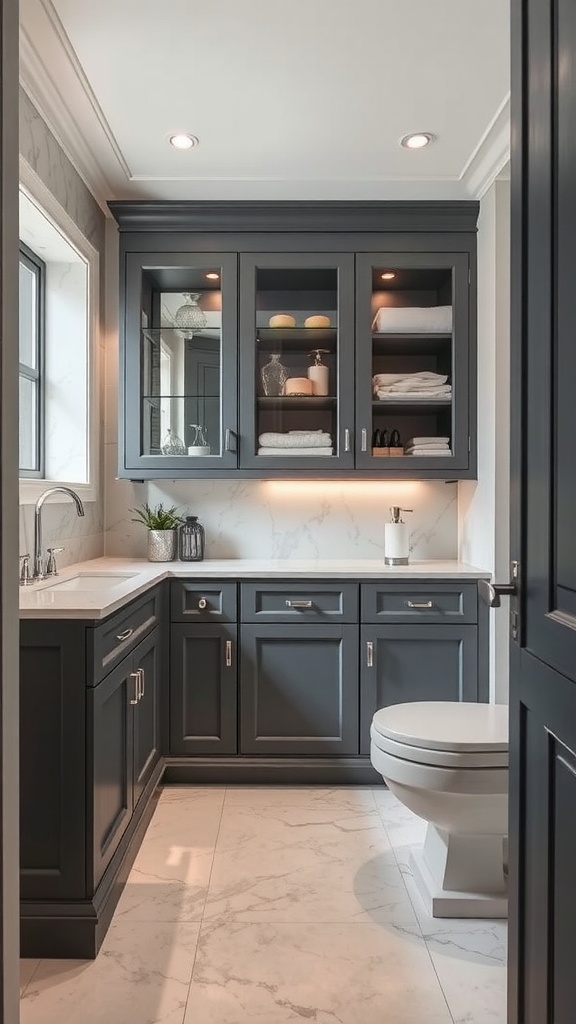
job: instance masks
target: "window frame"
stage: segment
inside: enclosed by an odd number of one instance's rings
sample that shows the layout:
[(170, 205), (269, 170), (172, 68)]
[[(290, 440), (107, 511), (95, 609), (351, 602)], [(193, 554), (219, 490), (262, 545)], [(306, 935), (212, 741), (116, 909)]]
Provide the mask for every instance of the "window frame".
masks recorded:
[(25, 243), (19, 239), (19, 264), (23, 263), (34, 275), (36, 280), (36, 332), (35, 345), (37, 370), (19, 361), (19, 380), (23, 377), (36, 383), (36, 431), (35, 460), (37, 469), (25, 469), (19, 466), (19, 478), (24, 479), (43, 479), (45, 474), (45, 355), (46, 333), (46, 263)]

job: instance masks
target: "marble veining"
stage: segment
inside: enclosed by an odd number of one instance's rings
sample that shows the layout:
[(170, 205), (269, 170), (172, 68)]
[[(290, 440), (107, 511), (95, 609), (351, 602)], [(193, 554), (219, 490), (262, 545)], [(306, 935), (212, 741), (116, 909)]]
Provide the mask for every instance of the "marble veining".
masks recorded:
[(251, 1020), (282, 1024), (306, 1020), (324, 1024), (505, 1024), (505, 922), (429, 919), (407, 866), (410, 843), (420, 842), (424, 826), (383, 787), (317, 787), (185, 786), (164, 788), (97, 961), (22, 961), (21, 1024), (208, 1024), (243, 1024)]

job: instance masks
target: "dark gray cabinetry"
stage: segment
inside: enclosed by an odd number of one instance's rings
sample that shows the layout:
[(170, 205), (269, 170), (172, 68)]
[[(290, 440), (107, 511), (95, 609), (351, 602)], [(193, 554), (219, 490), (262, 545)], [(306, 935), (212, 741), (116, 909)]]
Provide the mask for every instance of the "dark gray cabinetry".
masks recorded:
[(360, 642), (360, 753), (368, 756), (370, 749), (370, 725), (375, 710), (392, 704), (427, 700), (474, 701), (486, 698), (482, 647), (488, 640), (483, 634), (479, 640), (477, 597), (476, 583), (454, 583), (416, 583), (364, 584), (361, 588), (362, 624)]
[[(120, 455), (119, 475), (136, 479), (225, 475), (250, 477), (287, 476), (467, 478), (476, 476), (475, 383), (476, 341), (476, 203), (420, 203), (224, 204), (119, 202), (109, 204), (120, 226), (122, 323)], [(426, 371), (441, 375), (452, 390), (438, 397), (382, 399), (372, 391), (375, 374), (412, 374)], [(424, 322), (421, 331), (391, 330), (373, 319), (380, 307), (451, 307), (453, 320), (440, 331)], [(290, 378), (306, 378), (312, 362), (319, 359), (328, 372), (326, 387), (317, 386), (311, 395), (295, 387), (292, 395), (267, 390), (261, 371), (273, 357), (281, 361)], [(392, 455), (383, 439), (397, 429), (402, 447), (415, 437), (448, 438), (450, 453), (421, 457), (417, 454)], [(323, 455), (300, 455), (280, 436), (280, 446), (289, 446), (289, 456), (274, 450), (276, 437), (296, 431), (320, 431), (324, 436)], [(187, 333), (177, 326), (177, 307), (193, 292), (207, 323)], [(269, 327), (271, 315), (288, 313), (290, 326)], [(310, 315), (328, 317), (325, 327), (305, 326)], [(206, 445), (195, 440), (197, 424), (203, 427)], [(181, 444), (165, 444), (168, 429)]]
[(235, 754), (237, 750), (237, 630), (236, 624), (207, 624), (171, 623), (170, 723), (170, 753), (183, 755), (214, 754)]
[(240, 753), (283, 754), (331, 754), (352, 755), (358, 753), (358, 692), (357, 663), (358, 629), (352, 625), (243, 625), (241, 629), (241, 670)]
[(102, 623), (68, 620), (22, 620), (21, 625), (21, 948), (24, 956), (93, 957), (101, 944), (141, 836), (152, 814), (154, 792), (161, 773), (159, 685), (165, 666), (163, 633), (167, 619), (164, 585), (157, 586)]

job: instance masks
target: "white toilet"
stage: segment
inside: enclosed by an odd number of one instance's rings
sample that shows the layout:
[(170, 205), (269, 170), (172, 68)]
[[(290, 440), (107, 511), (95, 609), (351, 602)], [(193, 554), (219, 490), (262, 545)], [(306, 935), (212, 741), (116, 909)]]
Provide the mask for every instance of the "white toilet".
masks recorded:
[(371, 763), (398, 799), (417, 815), (428, 821), (424, 848), (412, 851), (411, 858), (416, 882), (433, 917), (507, 917), (507, 906), (504, 849), (508, 828), (508, 706), (447, 702), (415, 702), (382, 708), (374, 715), (371, 728)]

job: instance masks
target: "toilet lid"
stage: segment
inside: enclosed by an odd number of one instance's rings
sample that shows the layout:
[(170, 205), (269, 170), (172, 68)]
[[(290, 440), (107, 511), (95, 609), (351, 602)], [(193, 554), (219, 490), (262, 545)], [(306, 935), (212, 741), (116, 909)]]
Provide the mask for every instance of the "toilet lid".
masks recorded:
[(389, 706), (376, 712), (372, 723), (374, 732), (399, 744), (426, 750), (478, 753), (508, 753), (508, 706), (470, 703), (440, 702), (416, 702)]

